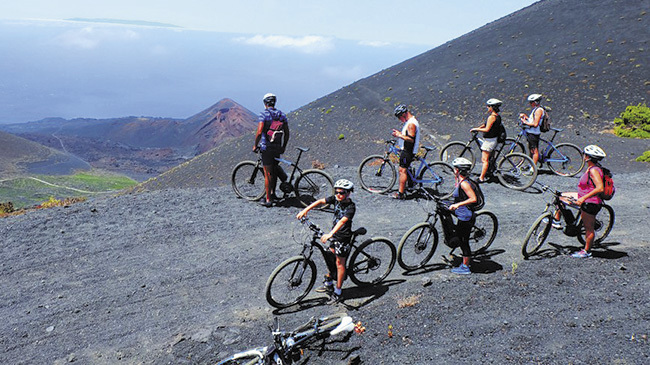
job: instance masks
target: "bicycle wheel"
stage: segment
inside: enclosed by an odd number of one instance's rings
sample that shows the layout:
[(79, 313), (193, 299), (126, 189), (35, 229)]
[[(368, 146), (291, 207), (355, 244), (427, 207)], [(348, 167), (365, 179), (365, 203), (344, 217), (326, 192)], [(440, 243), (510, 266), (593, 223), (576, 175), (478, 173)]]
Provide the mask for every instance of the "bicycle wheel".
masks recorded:
[[(595, 226), (595, 236), (593, 244), (595, 245), (601, 243), (610, 233), (615, 221), (615, 214), (613, 209), (611, 206), (604, 204), (601, 209), (598, 213), (596, 217)], [(580, 228), (580, 232), (577, 237), (579, 241), (583, 244), (585, 244), (585, 230), (583, 225), (581, 221)]]
[(546, 162), (549, 168), (556, 174), (562, 176), (574, 176), (580, 172), (583, 168), (585, 163), (582, 150), (574, 144), (566, 143), (556, 145), (552, 150)]
[(529, 156), (519, 153), (511, 153), (504, 156), (498, 163), (495, 173), (503, 186), (517, 190), (524, 190), (532, 185), (536, 179), (538, 171), (533, 161)]
[(312, 288), (316, 280), (316, 266), (314, 262), (302, 256), (294, 256), (281, 263), (271, 274), (266, 284), (265, 291), (266, 298), (269, 304), (276, 308), (284, 308), (296, 304), (306, 296)]
[(263, 357), (264, 359), (263, 351), (266, 349), (260, 348), (239, 353), (232, 356), (217, 363), (217, 365), (252, 365), (263, 364)]
[(512, 153), (518, 153), (525, 154), (525, 149), (524, 145), (520, 142), (517, 141), (513, 138), (508, 137), (510, 138), (506, 138), (505, 143), (503, 149), (503, 153), (507, 154)]
[(255, 162), (251, 161), (242, 161), (233, 170), (231, 177), (231, 182), (233, 190), (238, 197), (253, 201), (261, 199), (265, 193), (265, 188), (264, 184), (265, 180), (263, 168)]
[(545, 212), (537, 218), (527, 233), (522, 246), (522, 254), (526, 259), (535, 254), (543, 244), (547, 238), (552, 226), (552, 212)]
[(426, 265), (433, 255), (437, 247), (438, 241), (438, 234), (436, 229), (428, 222), (422, 222), (415, 225), (408, 230), (401, 239), (397, 251), (397, 263), (405, 270), (413, 270), (418, 269)]
[(474, 168), (476, 161), (476, 159), (472, 150), (471, 147), (466, 146), (466, 143), (455, 141), (449, 143), (442, 148), (440, 154), (440, 161), (451, 164), (454, 159), (458, 157), (462, 157), (467, 158), (471, 162), (472, 166), (470, 170)]
[(306, 207), (315, 201), (330, 196), (334, 194), (333, 179), (326, 173), (320, 170), (310, 169), (308, 170), (304, 170), (295, 183), (295, 190), (298, 198), (302, 205)]
[(447, 163), (437, 161), (429, 164), (423, 168), (417, 180), (420, 180), (421, 185), (428, 193), (439, 197), (445, 199), (451, 196), (455, 187), (454, 170), (452, 166)]
[(373, 155), (365, 158), (359, 166), (358, 171), (359, 180), (362, 188), (372, 193), (384, 193), (390, 190), (395, 184), (397, 174), (394, 165), (388, 160), (379, 155)]
[(494, 240), (498, 231), (498, 221), (496, 215), (490, 211), (482, 210), (476, 213), (476, 219), (474, 225), (471, 230), (469, 241), (470, 247), (473, 254), (481, 253), (488, 249)]
[(360, 286), (376, 284), (385, 279), (390, 273), (395, 264), (396, 256), (396, 249), (392, 242), (386, 238), (380, 237), (376, 237), (363, 242), (352, 254), (348, 262), (347, 272), (353, 282)]

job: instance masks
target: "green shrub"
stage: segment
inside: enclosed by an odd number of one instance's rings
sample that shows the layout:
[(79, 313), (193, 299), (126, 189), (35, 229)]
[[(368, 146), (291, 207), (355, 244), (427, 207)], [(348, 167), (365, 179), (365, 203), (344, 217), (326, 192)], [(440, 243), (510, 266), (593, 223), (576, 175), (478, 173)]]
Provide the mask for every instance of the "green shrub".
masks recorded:
[(616, 135), (620, 137), (631, 138), (639, 138), (643, 139), (650, 138), (650, 109), (644, 104), (638, 104), (640, 105), (626, 107), (625, 111), (621, 113), (620, 117), (615, 119), (614, 122), (616, 125), (614, 129)]
[(645, 151), (642, 155), (637, 158), (636, 157), (636, 161), (641, 162), (646, 162), (650, 163), (650, 149), (649, 151)]

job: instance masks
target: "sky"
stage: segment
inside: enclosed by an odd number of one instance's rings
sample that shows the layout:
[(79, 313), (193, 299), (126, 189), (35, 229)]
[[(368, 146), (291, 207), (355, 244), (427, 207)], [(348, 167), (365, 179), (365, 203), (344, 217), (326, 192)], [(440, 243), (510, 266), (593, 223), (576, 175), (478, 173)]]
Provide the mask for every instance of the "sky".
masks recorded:
[[(325, 2), (293, 0), (192, 0), (176, 1), (154, 0), (0, 0), (0, 114), (0, 123), (24, 122), (50, 117), (73, 118), (77, 117), (104, 118), (134, 115), (186, 118), (210, 106), (222, 98), (231, 98), (256, 113), (261, 109), (260, 96), (271, 90), (279, 95), (278, 106), (290, 111), (349, 84), (440, 45), (535, 2), (531, 0), (484, 1), (404, 0), (400, 2), (380, 0), (332, 0)], [(113, 19), (168, 24), (176, 27), (157, 27), (62, 21), (62, 19)]]

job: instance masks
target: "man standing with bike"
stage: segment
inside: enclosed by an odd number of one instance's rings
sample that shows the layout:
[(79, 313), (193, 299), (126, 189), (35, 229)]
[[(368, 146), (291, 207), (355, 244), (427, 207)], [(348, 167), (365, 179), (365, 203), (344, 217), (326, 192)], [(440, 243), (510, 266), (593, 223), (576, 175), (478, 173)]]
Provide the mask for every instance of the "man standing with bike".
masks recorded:
[[(340, 302), (342, 293), (342, 284), (346, 277), (346, 260), (351, 248), (352, 228), (352, 220), (356, 212), (356, 204), (350, 199), (350, 195), (354, 188), (353, 182), (345, 179), (340, 179), (334, 184), (335, 195), (315, 201), (296, 215), (299, 220), (305, 217), (310, 210), (321, 205), (329, 204), (334, 206), (334, 215), (333, 226), (330, 232), (326, 233), (321, 236), (321, 241), (324, 245), (331, 239), (329, 246), (331, 254), (326, 262), (328, 267), (329, 273), (325, 279), (324, 286), (315, 290), (319, 292), (325, 292), (330, 294), (330, 299), (329, 304), (334, 304)], [(336, 285), (334, 288), (334, 283), (333, 278), (336, 278)]]
[(539, 143), (541, 131), (540, 128), (540, 124), (546, 112), (544, 108), (541, 105), (542, 94), (531, 94), (527, 99), (530, 104), (532, 109), (531, 114), (527, 117), (523, 112), (519, 115), (521, 123), (529, 127), (526, 131), (526, 135), (528, 142), (530, 155), (536, 167), (539, 159)]
[(418, 121), (410, 112), (404, 104), (399, 104), (394, 111), (394, 115), (404, 124), (401, 132), (395, 129), (392, 132), (392, 136), (399, 138), (398, 142), (398, 146), (401, 150), (399, 161), (399, 190), (393, 197), (396, 199), (404, 199), (406, 184), (408, 180), (408, 175), (407, 171), (419, 147), (420, 129)]
[(275, 108), (276, 100), (276, 96), (271, 93), (266, 93), (263, 98), (265, 110), (260, 113), (258, 120), (258, 127), (255, 138), (253, 150), (261, 149), (263, 167), (264, 171), (266, 198), (261, 204), (266, 207), (271, 207), (275, 198), (275, 190), (277, 182), (277, 176), (279, 167), (277, 159), (285, 151), (289, 138), (289, 132), (288, 121), (285, 114), (281, 111)]

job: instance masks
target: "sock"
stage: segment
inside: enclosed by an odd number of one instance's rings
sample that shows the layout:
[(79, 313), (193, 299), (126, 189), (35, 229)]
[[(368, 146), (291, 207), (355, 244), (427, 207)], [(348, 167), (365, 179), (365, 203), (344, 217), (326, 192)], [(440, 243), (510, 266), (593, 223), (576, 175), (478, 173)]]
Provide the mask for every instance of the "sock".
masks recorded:
[(333, 281), (325, 281), (324, 285), (328, 287), (330, 287), (334, 286)]
[(339, 296), (342, 294), (342, 289), (340, 288), (334, 288), (334, 293)]

